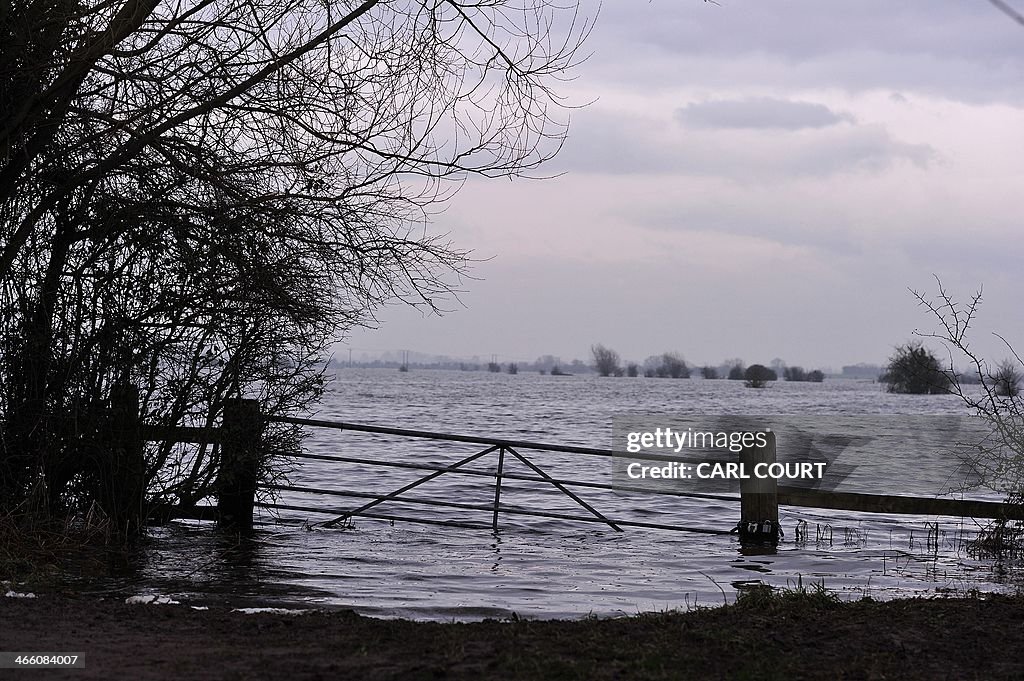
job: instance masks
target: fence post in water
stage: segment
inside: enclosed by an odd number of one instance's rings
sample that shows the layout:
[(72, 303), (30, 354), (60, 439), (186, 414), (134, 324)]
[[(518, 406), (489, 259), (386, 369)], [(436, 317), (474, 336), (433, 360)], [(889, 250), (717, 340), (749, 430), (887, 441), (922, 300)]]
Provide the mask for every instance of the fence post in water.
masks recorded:
[(498, 528), (498, 522), (499, 506), (502, 481), (504, 456), (506, 448), (502, 447), (499, 450), (499, 456), (496, 477), (496, 484), (494, 502), (492, 525), (493, 531), (497, 532)]
[(223, 413), (221, 459), (217, 482), (219, 523), (243, 531), (251, 530), (252, 526), (254, 502), (260, 462), (260, 445), (264, 425), (258, 400), (234, 399), (226, 402)]
[(741, 479), (741, 517), (737, 527), (741, 541), (777, 542), (781, 531), (779, 523), (777, 482), (774, 477), (755, 478), (755, 467), (759, 464), (772, 464), (776, 462), (776, 437), (774, 432), (768, 431), (766, 435), (766, 443), (764, 447), (754, 447), (743, 449), (740, 454), (743, 473), (748, 477)]

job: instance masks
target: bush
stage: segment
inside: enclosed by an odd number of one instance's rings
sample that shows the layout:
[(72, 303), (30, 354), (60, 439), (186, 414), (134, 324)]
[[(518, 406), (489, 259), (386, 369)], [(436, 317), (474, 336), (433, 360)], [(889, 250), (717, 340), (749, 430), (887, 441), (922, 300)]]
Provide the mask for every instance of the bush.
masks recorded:
[(744, 380), (745, 369), (742, 364), (737, 363), (732, 365), (729, 370), (728, 375), (729, 380)]
[(919, 342), (910, 342), (896, 348), (894, 355), (890, 358), (886, 370), (880, 378), (880, 382), (888, 384), (888, 391), (892, 393), (911, 394), (940, 394), (948, 392), (951, 384), (950, 374), (944, 371), (940, 362), (936, 356)]
[(775, 371), (763, 365), (755, 364), (747, 368), (744, 374), (744, 383), (746, 387), (757, 388), (763, 388), (767, 386), (768, 382), (777, 380), (778, 376)]
[(707, 379), (718, 379), (719, 375), (716, 368), (708, 365), (704, 365), (700, 370), (702, 378)]

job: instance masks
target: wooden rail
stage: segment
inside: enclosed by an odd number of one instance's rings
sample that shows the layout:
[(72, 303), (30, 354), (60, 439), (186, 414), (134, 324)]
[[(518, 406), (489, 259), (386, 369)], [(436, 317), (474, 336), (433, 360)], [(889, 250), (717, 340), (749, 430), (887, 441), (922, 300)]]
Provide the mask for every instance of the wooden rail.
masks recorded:
[(911, 497), (813, 490), (779, 486), (776, 491), (779, 505), (874, 513), (930, 515), (1016, 520), (1024, 520), (1024, 508), (990, 501)]
[[(932, 516), (937, 515), (993, 519), (1024, 520), (1024, 508), (1011, 506), (998, 502), (867, 494), (818, 490), (779, 486), (774, 478), (746, 479), (741, 481), (741, 516), (737, 528), (741, 539), (759, 542), (777, 542), (781, 532), (778, 521), (778, 506), (783, 505), (858, 512)], [(774, 433), (769, 433), (767, 447), (753, 447), (740, 452), (740, 459), (747, 471), (752, 471), (758, 463), (770, 464), (776, 462), (776, 439)]]

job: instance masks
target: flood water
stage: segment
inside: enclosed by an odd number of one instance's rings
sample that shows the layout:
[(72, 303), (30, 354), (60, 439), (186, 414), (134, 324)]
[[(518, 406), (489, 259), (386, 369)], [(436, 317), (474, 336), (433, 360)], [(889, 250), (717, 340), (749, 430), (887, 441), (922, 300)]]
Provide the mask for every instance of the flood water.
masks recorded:
[[(425, 501), (452, 501), (476, 508), (451, 508), (387, 501), (372, 510), (398, 520), (358, 518), (334, 530), (315, 525), (367, 502), (368, 498), (282, 493), (278, 503), (335, 512), (263, 511), (261, 527), (253, 541), (241, 543), (201, 523), (176, 523), (150, 532), (136, 570), (113, 585), (122, 593), (157, 593), (196, 603), (223, 602), (240, 605), (266, 601), (311, 607), (347, 607), (372, 616), (465, 621), (490, 617), (576, 618), (588, 615), (609, 616), (733, 602), (739, 589), (758, 583), (790, 587), (820, 583), (847, 599), (931, 595), (971, 590), (1011, 591), (1021, 582), (1019, 565), (972, 558), (963, 545), (980, 526), (971, 519), (850, 513), (783, 506), (779, 515), (785, 534), (776, 550), (743, 550), (736, 536), (627, 527), (620, 533), (604, 524), (502, 513), (498, 531), (415, 523), (411, 519), (491, 525), (497, 452), (465, 466), (491, 475), (441, 475), (405, 495)], [(819, 384), (778, 382), (763, 390), (746, 389), (741, 382), (462, 372), (341, 369), (315, 418), (420, 430), (612, 449), (614, 420), (628, 414), (686, 415), (698, 421), (706, 415), (784, 415), (802, 431), (828, 430), (848, 418), (865, 433), (838, 446), (839, 491), (932, 497), (946, 492), (965, 478), (959, 460), (929, 434), (935, 422), (954, 423), (966, 413), (956, 397), (890, 395), (873, 382), (834, 380)], [(725, 532), (738, 522), (738, 501), (576, 488), (580, 497), (606, 517)], [(311, 429), (306, 451), (317, 455), (448, 466), (485, 448), (471, 443), (442, 442), (347, 431)], [(293, 485), (366, 494), (389, 493), (431, 472), (309, 459), (296, 461), (288, 477)], [(501, 507), (588, 517), (590, 513), (549, 483), (505, 479), (501, 494)], [(556, 479), (614, 483), (609, 458), (521, 449), (520, 453)], [(504, 473), (534, 475), (524, 463), (507, 454)], [(691, 491), (734, 497), (729, 489), (690, 487)], [(788, 436), (779, 433), (779, 457), (785, 460)], [(967, 496), (999, 499), (978, 490)]]

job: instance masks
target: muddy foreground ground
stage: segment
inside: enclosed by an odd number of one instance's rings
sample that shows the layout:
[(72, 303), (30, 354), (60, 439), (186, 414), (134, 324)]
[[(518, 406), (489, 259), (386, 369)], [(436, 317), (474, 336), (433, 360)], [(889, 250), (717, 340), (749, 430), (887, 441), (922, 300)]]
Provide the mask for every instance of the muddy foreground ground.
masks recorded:
[(243, 614), (222, 606), (200, 611), (185, 605), (129, 605), (120, 600), (45, 594), (33, 599), (0, 597), (0, 651), (72, 651), (84, 653), (86, 669), (0, 671), (0, 678), (66, 679), (394, 679), (670, 679), (685, 678), (816, 679), (1024, 679), (1024, 598), (916, 600), (838, 604), (819, 598), (771, 599), (759, 604), (607, 620), (553, 621), (496, 621), (442, 624), (365, 618), (344, 610), (297, 615)]

